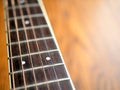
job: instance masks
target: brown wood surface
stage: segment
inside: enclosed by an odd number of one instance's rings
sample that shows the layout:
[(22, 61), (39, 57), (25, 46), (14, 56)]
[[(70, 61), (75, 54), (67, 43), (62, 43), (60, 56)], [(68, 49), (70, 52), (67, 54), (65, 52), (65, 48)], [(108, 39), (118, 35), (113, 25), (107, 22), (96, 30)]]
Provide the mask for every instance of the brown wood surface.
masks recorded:
[(120, 1), (118, 0), (44, 0), (45, 5), (51, 22), (57, 39), (63, 55), (72, 79), (76, 88), (76, 90), (120, 90), (120, 24), (119, 26), (120, 20)]
[[(120, 39), (119, 41), (120, 36), (119, 33), (120, 25), (119, 27), (120, 17), (119, 13), (120, 7), (120, 1), (118, 0), (44, 0), (45, 5), (52, 25), (58, 42), (64, 58), (65, 62), (70, 73), (70, 75), (74, 83), (76, 90), (120, 90), (120, 85), (119, 87), (120, 81), (120, 54)], [(7, 61), (6, 46), (5, 33), (4, 20), (3, 9), (3, 5), (2, 0), (0, 2), (0, 12), (1, 10), (0, 17), (0, 90), (9, 90), (8, 72)]]
[(3, 4), (2, 0), (0, 2), (0, 90), (9, 90), (9, 84), (8, 71), (8, 67), (7, 54), (6, 43), (5, 30), (4, 15), (4, 11)]

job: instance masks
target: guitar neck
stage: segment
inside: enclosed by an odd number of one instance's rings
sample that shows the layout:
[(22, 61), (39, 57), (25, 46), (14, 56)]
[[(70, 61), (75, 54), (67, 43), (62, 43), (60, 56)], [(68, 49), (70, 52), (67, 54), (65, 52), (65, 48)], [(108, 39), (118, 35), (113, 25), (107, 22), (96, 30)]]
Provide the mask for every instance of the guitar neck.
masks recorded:
[(75, 90), (68, 72), (58, 46), (52, 29), (47, 16), (42, 0), (5, 0), (4, 3), (5, 8), (6, 26), (6, 34), (7, 42), (9, 70), (10, 88), (10, 90)]

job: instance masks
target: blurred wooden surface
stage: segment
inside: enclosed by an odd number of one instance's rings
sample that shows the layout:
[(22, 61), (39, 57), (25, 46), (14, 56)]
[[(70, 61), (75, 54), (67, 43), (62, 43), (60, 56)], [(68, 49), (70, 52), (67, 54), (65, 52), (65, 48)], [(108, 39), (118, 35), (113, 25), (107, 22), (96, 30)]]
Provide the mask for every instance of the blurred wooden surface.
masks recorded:
[(70, 73), (72, 79), (76, 88), (76, 90), (120, 90), (120, 0), (43, 0), (45, 5), (51, 22), (58, 42), (60, 47), (67, 66)]
[(3, 4), (2, 0), (0, 0), (0, 90), (9, 90), (9, 84), (8, 71), (7, 54), (6, 43), (5, 28), (4, 15), (4, 11)]
[[(58, 42), (64, 58), (71, 77), (77, 90), (120, 90), (120, 38), (120, 24), (119, 26), (120, 20), (120, 1), (118, 0), (44, 0), (44, 2), (52, 25)], [(8, 79), (8, 74), (6, 49), (5, 32), (4, 23), (3, 8), (1, 0), (0, 3), (0, 12), (1, 10), (0, 19), (0, 90), (9, 90)]]

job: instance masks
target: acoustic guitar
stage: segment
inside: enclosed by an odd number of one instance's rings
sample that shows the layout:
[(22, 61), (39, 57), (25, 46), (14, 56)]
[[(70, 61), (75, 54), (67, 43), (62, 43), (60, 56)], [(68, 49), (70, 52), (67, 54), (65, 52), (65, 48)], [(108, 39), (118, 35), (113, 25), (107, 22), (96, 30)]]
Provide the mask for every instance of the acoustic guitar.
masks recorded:
[(6, 27), (6, 40), (8, 59), (8, 68), (10, 90), (75, 90), (71, 79), (61, 54), (58, 46), (53, 32), (46, 13), (45, 10), (42, 0), (4, 0), (5, 17), (6, 23), (5, 21)]
[[(120, 38), (120, 25), (119, 27), (120, 19), (119, 11), (120, 9), (119, 0), (43, 0), (46, 9), (51, 23), (56, 37), (63, 55), (65, 62), (63, 66), (66, 72), (66, 65), (68, 70), (70, 75), (67, 73), (67, 77), (68, 76), (71, 76), (73, 82), (76, 90), (120, 90), (120, 69), (119, 71), (120, 65)], [(10, 48), (9, 50), (10, 44), (9, 42), (10, 38), (9, 33), (15, 33), (15, 37), (19, 35), (23, 30), (17, 26), (16, 27), (17, 20), (22, 20), (22, 24), (26, 31), (26, 34), (28, 34), (30, 29), (28, 25), (30, 24), (31, 30), (35, 30), (37, 25), (35, 26), (31, 24), (31, 21), (35, 23), (38, 24), (37, 20), (34, 22), (32, 19), (35, 15), (29, 15), (29, 13), (32, 14), (30, 10), (29, 8), (26, 8), (28, 17), (24, 16), (20, 18), (24, 12), (24, 8), (23, 5), (25, 4), (23, 0), (19, 0), (17, 3), (16, 0), (11, 0), (12, 2), (10, 8), (11, 9), (7, 9), (8, 5), (8, 0), (1, 0), (0, 3), (0, 90), (8, 90), (13, 89), (13, 79), (11, 64), (10, 59), (11, 61)], [(40, 87), (32, 86), (36, 84), (33, 82), (37, 82), (36, 85), (39, 86), (48, 83), (39, 82), (38, 84), (37, 80), (32, 82), (32, 84), (28, 83), (28, 81), (23, 81), (26, 79), (21, 79), (17, 78), (22, 82), (26, 84), (26, 89), (32, 89), (33, 90)], [(50, 30), (50, 34), (53, 38), (55, 44), (55, 48), (57, 46), (58, 51), (60, 58), (62, 58), (59, 49), (53, 34), (51, 27), (48, 22), (48, 19), (45, 20)], [(12, 28), (9, 26), (8, 21), (13, 21), (14, 17), (9, 17), (9, 11), (15, 6), (12, 11), (13, 15), (19, 15), (15, 17), (15, 25), (13, 24)], [(29, 71), (33, 68), (28, 68), (29, 66), (25, 68), (26, 63), (26, 59), (20, 63), (24, 66), (15, 69), (20, 69), (20, 70), (25, 69), (24, 72)], [(24, 89), (24, 85), (18, 82), (16, 84), (14, 79), (14, 85), (19, 85), (14, 87), (17, 89)], [(30, 43), (34, 35), (32, 34), (28, 35), (28, 43)], [(45, 16), (40, 16), (46, 18), (46, 14), (44, 14), (45, 10), (40, 6), (44, 15)], [(48, 61), (54, 59), (49, 57), (45, 57)], [(19, 11), (15, 5), (16, 3), (20, 6)], [(23, 33), (22, 36), (19, 40), (26, 38)], [(15, 70), (15, 75), (22, 72)], [(26, 73), (19, 75), (26, 78)], [(48, 85), (52, 85), (52, 82), (49, 82), (47, 87), (52, 88)], [(12, 42), (11, 46), (15, 45), (18, 43)], [(32, 81), (35, 76), (35, 75), (28, 80)], [(71, 79), (67, 79), (70, 81), (70, 87), (72, 87)], [(19, 38), (10, 37), (18, 41)], [(52, 38), (45, 37), (44, 39), (47, 40)], [(18, 45), (24, 44), (23, 39), (21, 44), (20, 42)], [(24, 22), (24, 20), (26, 17), (28, 21)], [(39, 67), (35, 66), (34, 71)], [(37, 41), (43, 41), (43, 40), (39, 40), (37, 36)], [(60, 82), (58, 85), (63, 86)], [(40, 55), (44, 55), (41, 51)], [(21, 56), (20, 60), (24, 60)], [(45, 77), (45, 81), (49, 77)], [(29, 7), (26, 1), (26, 6)], [(20, 15), (15, 12), (20, 12)], [(24, 52), (30, 52), (25, 50)], [(28, 57), (29, 60), (32, 57)], [(37, 63), (38, 66), (41, 63)], [(32, 1), (30, 0), (24, 0), (27, 1)], [(17, 29), (14, 29), (14, 25), (15, 27)], [(19, 32), (15, 32), (15, 30), (18, 31)], [(39, 34), (34, 33), (39, 36)], [(13, 71), (15, 68), (13, 66)], [(37, 9), (32, 12), (35, 12)], [(16, 58), (11, 58), (14, 59)], [(49, 67), (44, 67), (47, 68)], [(58, 79), (61, 80), (63, 79)], [(30, 64), (31, 65), (31, 61)]]

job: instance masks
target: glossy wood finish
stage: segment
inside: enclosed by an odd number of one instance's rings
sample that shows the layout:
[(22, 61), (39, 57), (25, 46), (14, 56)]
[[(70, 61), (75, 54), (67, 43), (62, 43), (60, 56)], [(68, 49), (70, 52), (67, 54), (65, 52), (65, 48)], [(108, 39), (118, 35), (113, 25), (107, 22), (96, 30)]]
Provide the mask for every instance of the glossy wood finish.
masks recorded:
[(71, 76), (73, 80), (75, 86), (77, 90), (120, 90), (120, 37), (120, 24), (119, 26), (120, 20), (120, 5), (119, 7), (120, 1), (118, 0), (44, 0), (45, 5), (51, 22), (56, 36), (59, 44), (66, 63)]
[(6, 46), (6, 43), (5, 30), (4, 15), (4, 11), (3, 4), (2, 0), (0, 2), (0, 90), (9, 90), (9, 84), (8, 80), (9, 82), (8, 73), (8, 67), (7, 54), (7, 50), (5, 46)]
[[(118, 0), (53, 0), (44, 0), (49, 17), (56, 35), (57, 39), (65, 60), (67, 66), (74, 83), (75, 86), (77, 90), (119, 90), (120, 88), (119, 84), (120, 82), (119, 70), (120, 66), (119, 67), (120, 59), (119, 55), (120, 51), (119, 52), (120, 44), (119, 28), (120, 17), (119, 12), (120, 8), (119, 5), (120, 1)], [(0, 90), (9, 90), (8, 83), (7, 63), (6, 46), (4, 27), (0, 27), (0, 61), (1, 59), (0, 66)], [(4, 20), (2, 3), (0, 0), (0, 12), (1, 10), (0, 19), (0, 26), (4, 26), (3, 20)]]

